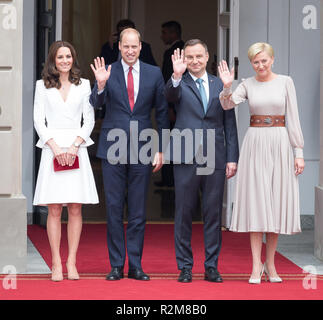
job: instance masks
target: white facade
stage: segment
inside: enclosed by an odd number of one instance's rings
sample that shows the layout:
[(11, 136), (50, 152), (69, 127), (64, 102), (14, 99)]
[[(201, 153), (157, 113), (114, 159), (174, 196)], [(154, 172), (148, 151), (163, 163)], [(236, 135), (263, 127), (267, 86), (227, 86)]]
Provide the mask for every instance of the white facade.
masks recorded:
[[(315, 228), (316, 232), (316, 254), (323, 260), (323, 180), (322, 139), (323, 123), (322, 114), (323, 106), (322, 95), (320, 100), (321, 83), (323, 65), (320, 50), (323, 42), (320, 33), (320, 22), (322, 18), (320, 10), (323, 0), (239, 0), (239, 35), (234, 34), (239, 40), (239, 79), (251, 76), (253, 72), (247, 57), (247, 48), (256, 41), (266, 41), (272, 44), (275, 50), (275, 72), (292, 76), (297, 90), (300, 118), (305, 140), (304, 152), (306, 164), (305, 173), (300, 177), (301, 215), (316, 216)], [(33, 213), (32, 202), (35, 176), (34, 133), (32, 117), (34, 86), (36, 79), (36, 41), (37, 37), (36, 0), (14, 0), (0, 3), (0, 85), (1, 89), (0, 102), (0, 143), (2, 154), (1, 160), (0, 201), (0, 248), (10, 240), (5, 237), (14, 223), (20, 235), (15, 237), (21, 249), (9, 247), (8, 251), (19, 251), (21, 258), (25, 253), (25, 245), (27, 212)], [(210, 0), (200, 0), (199, 5), (199, 12), (189, 12), (191, 6), (185, 6), (185, 10), (188, 14), (186, 21), (181, 12), (166, 9), (173, 1), (164, 1), (157, 11), (149, 0), (131, 0), (117, 1), (111, 0), (113, 7), (111, 14), (111, 23), (127, 16), (135, 21), (145, 40), (151, 44), (156, 58), (160, 64), (163, 48), (160, 38), (160, 24), (166, 20), (180, 20), (184, 28), (184, 40), (191, 36), (192, 17), (199, 15), (200, 23), (196, 22), (200, 28), (203, 23), (203, 17), (209, 16), (209, 11), (214, 2)], [(249, 118), (246, 106), (240, 106), (238, 113), (239, 136), (241, 142), (248, 124)], [(203, 38), (215, 51), (217, 44), (216, 31), (207, 27)], [(57, 37), (62, 33), (62, 1), (58, 0)], [(11, 6), (17, 11), (16, 20), (9, 19), (5, 6)], [(0, 250), (0, 268), (8, 262), (3, 260), (8, 253)], [(16, 23), (16, 29), (5, 29), (10, 24)], [(12, 213), (11, 203), (15, 204), (15, 214)], [(208, 26), (214, 22), (206, 20)]]

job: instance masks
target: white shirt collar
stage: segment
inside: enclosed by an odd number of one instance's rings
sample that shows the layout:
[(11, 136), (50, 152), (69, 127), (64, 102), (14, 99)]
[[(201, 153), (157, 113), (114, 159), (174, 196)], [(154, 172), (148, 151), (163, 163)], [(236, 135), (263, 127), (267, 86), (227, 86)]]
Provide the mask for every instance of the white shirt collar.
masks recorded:
[[(121, 63), (124, 71), (125, 73), (129, 71), (129, 65), (125, 63), (126, 62), (122, 59), (121, 58)], [(134, 70), (139, 73), (140, 67), (140, 62), (138, 58), (136, 62), (133, 66), (133, 70)]]
[[(205, 73), (201, 76), (203, 77), (199, 77), (204, 81), (202, 82), (208, 83), (208, 76), (206, 70)], [(194, 82), (198, 79), (197, 77), (193, 75), (189, 72), (190, 76), (193, 78)]]

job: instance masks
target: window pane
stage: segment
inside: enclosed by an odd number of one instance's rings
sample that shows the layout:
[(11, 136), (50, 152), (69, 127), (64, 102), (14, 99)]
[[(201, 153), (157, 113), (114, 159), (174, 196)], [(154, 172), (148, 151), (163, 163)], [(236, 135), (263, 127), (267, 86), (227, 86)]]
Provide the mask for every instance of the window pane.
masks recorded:
[(226, 12), (230, 12), (231, 10), (231, 0), (225, 0), (225, 10)]
[(227, 61), (228, 65), (232, 62), (228, 60), (230, 59), (230, 30), (228, 28), (224, 28), (223, 31), (223, 40), (222, 49), (223, 47), (222, 55), (223, 59), (225, 59)]

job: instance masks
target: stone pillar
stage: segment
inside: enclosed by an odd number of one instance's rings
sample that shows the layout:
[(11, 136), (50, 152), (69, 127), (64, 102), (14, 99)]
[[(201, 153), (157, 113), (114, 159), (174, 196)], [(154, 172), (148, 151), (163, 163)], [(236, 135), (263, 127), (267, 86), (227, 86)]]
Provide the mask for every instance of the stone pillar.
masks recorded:
[(22, 193), (22, 82), (22, 48), (23, 34), (22, 30), (23, 0), (0, 1), (0, 41), (1, 45), (0, 56), (0, 86), (1, 90), (0, 101), (0, 149), (1, 153), (0, 164), (0, 273), (22, 273), (26, 270), (27, 247), (27, 215), (26, 200)]
[[(315, 241), (314, 254), (318, 259), (323, 260), (323, 32), (321, 27), (320, 34), (320, 47), (321, 51), (320, 64), (320, 69), (321, 73), (320, 80), (320, 165), (319, 186), (316, 187), (315, 194)], [(321, 7), (320, 20), (322, 24), (323, 18), (323, 0), (321, 0)]]

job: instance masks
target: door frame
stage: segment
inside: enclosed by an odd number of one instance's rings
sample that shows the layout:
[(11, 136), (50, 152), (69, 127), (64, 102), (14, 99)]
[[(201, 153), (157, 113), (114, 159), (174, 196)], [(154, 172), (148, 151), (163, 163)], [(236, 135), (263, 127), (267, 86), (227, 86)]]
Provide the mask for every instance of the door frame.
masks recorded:
[[(234, 64), (235, 59), (237, 59), (239, 55), (239, 0), (218, 0), (218, 11), (217, 15), (218, 25), (218, 63), (222, 60), (227, 60), (230, 70)], [(226, 186), (223, 204), (222, 225), (227, 228), (229, 228), (234, 204), (235, 184), (235, 177), (232, 178), (226, 181)], [(238, 85), (238, 74), (237, 75), (237, 79), (233, 83), (233, 89)], [(238, 113), (235, 109), (236, 118), (238, 124)]]
[[(36, 34), (37, 32), (37, 44), (36, 73), (36, 78), (40, 80), (42, 70), (48, 54), (48, 50), (50, 46), (56, 39), (56, 24), (57, 16), (56, 12), (57, 8), (57, 0), (37, 0), (36, 6), (37, 27)], [(41, 225), (42, 226), (46, 226), (47, 219), (48, 213), (48, 207), (34, 206), (33, 213), (33, 224)], [(35, 158), (34, 167), (35, 169), (34, 186), (36, 185), (36, 181), (39, 169), (41, 154), (41, 150), (35, 146), (34, 151), (34, 160)], [(38, 138), (37, 134), (34, 128), (34, 140), (35, 142)]]

